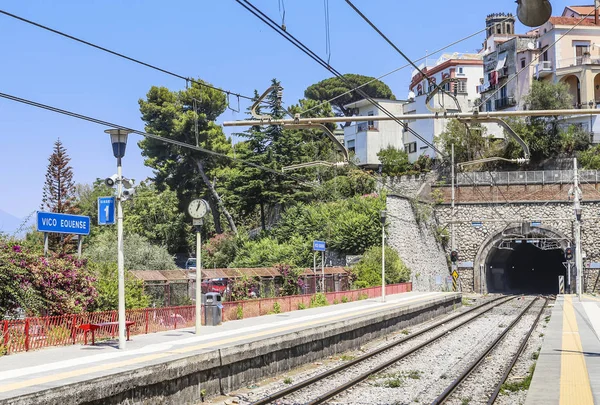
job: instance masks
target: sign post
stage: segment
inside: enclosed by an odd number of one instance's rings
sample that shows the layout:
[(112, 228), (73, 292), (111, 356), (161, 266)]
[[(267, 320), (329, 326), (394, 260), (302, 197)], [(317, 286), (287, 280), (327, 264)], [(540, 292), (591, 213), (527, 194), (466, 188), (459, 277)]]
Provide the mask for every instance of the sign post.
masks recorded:
[(84, 235), (89, 235), (90, 231), (90, 218), (86, 216), (73, 215), (57, 213), (38, 211), (36, 223), (38, 232), (44, 232), (44, 255), (47, 256), (48, 252), (48, 233), (58, 233), (79, 235), (78, 246), (78, 250), (79, 258), (81, 255), (81, 246)]
[(458, 290), (457, 285), (457, 280), (459, 276), (459, 273), (455, 270), (453, 270), (452, 275), (452, 279), (453, 291), (455, 292)]
[(326, 243), (323, 241), (319, 241), (315, 240), (314, 242), (313, 240), (313, 249), (316, 253), (316, 251), (321, 251), (322, 263), (321, 262), (322, 273), (321, 292), (325, 293), (325, 286), (324, 265), (324, 253), (326, 249)]

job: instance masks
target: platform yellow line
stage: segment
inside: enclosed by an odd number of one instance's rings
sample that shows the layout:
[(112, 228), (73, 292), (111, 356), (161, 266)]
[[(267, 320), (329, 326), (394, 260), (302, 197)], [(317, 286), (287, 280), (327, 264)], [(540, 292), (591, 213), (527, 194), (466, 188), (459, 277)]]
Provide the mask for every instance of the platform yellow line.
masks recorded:
[(571, 295), (564, 295), (562, 343), (560, 384), (560, 405), (593, 405), (594, 403), (588, 374), (579, 333)]
[(353, 317), (394, 307), (425, 300), (432, 297), (421, 297), (410, 300), (388, 304), (347, 314), (335, 316), (288, 326), (263, 331), (252, 334), (203, 343), (198, 345), (171, 350), (163, 353), (158, 353), (116, 362), (80, 369), (29, 379), (19, 382), (4, 385), (0, 385), (0, 393), (1, 393), (62, 380), (87, 374), (119, 368), (168, 357), (174, 354), (180, 354), (201, 349), (267, 335), (274, 333), (284, 332), (295, 328), (309, 326), (324, 322), (329, 322), (345, 318), (349, 316)]

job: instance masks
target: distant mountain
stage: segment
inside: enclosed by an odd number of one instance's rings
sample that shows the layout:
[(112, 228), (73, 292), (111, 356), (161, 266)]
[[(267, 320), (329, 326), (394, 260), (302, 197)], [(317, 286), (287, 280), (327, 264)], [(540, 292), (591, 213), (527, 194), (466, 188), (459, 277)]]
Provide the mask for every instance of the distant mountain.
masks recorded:
[(5, 233), (11, 235), (18, 229), (23, 221), (23, 219), (14, 216), (4, 211), (0, 210), (0, 232)]

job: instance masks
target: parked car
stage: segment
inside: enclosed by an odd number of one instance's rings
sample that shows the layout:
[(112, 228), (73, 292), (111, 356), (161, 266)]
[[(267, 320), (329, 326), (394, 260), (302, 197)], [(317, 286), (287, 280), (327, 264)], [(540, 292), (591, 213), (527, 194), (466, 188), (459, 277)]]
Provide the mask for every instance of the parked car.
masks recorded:
[(188, 258), (185, 265), (185, 269), (188, 270), (196, 270), (197, 263), (196, 258)]
[(203, 293), (210, 292), (215, 292), (220, 293), (222, 296), (227, 288), (227, 279), (213, 279), (202, 281), (201, 286)]

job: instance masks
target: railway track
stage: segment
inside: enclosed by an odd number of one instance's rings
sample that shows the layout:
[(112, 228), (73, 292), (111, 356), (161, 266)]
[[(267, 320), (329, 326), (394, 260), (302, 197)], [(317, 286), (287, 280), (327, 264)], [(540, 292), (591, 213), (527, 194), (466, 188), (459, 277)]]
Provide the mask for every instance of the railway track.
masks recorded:
[[(531, 301), (491, 344), (489, 344), (486, 348), (476, 359), (469, 363), (462, 373), (448, 385), (446, 389), (430, 404), (433, 405), (440, 405), (448, 403), (452, 399), (454, 403), (461, 403), (461, 399), (457, 398), (453, 398), (453, 394), (461, 384), (464, 384), (470, 375), (478, 370), (487, 357), (497, 348), (502, 341), (515, 327), (524, 317), (539, 299), (539, 297)], [(496, 383), (493, 390), (487, 399), (487, 405), (494, 404), (501, 390), (502, 386), (505, 382), (512, 369), (522, 353), (527, 343), (547, 305), (548, 299), (544, 298), (543, 304), (539, 310), (534, 320), (520, 344), (517, 350), (513, 353), (509, 359), (509, 365), (505, 368), (501, 378)]]
[[(290, 396), (304, 390), (309, 390), (314, 384), (321, 383), (331, 377), (336, 376), (343, 372), (355, 374), (344, 383), (336, 386), (324, 393), (316, 395), (309, 401), (302, 401), (302, 403), (314, 405), (323, 403), (335, 396), (340, 394), (364, 380), (396, 363), (404, 358), (433, 343), (450, 333), (480, 318), (492, 310), (505, 304), (516, 298), (515, 296), (508, 297), (500, 296), (447, 319), (435, 323), (404, 338), (400, 339), (331, 369), (286, 388), (270, 394), (250, 404), (255, 405), (264, 405), (272, 403), (282, 398)], [(431, 337), (407, 350), (395, 355), (390, 355), (389, 351), (395, 349), (399, 346), (427, 333), (434, 331), (439, 328), (442, 330)], [(369, 368), (367, 372), (353, 371), (352, 369), (368, 361), (382, 357), (381, 361)], [(450, 323), (460, 320), (457, 324), (447, 327)]]

